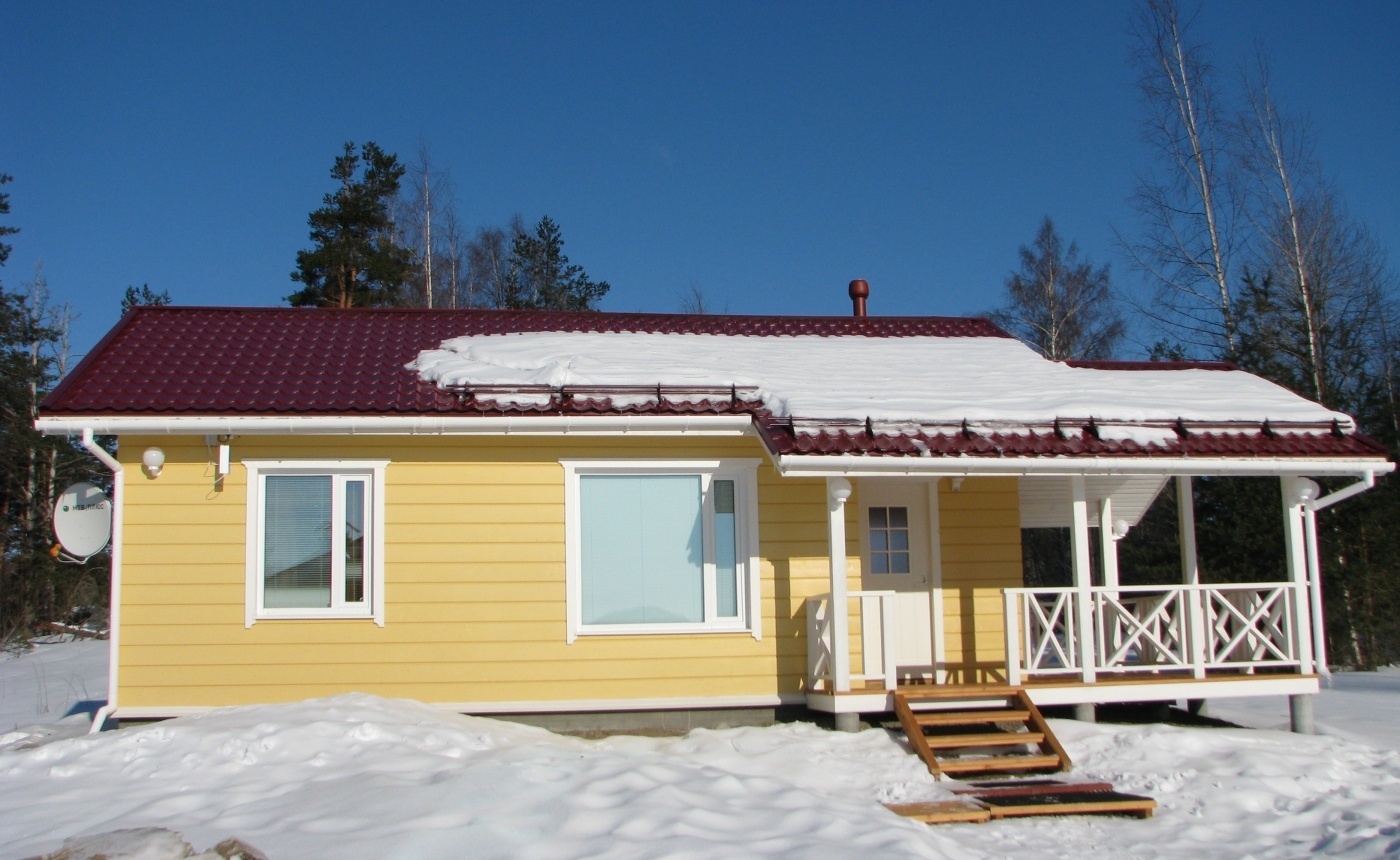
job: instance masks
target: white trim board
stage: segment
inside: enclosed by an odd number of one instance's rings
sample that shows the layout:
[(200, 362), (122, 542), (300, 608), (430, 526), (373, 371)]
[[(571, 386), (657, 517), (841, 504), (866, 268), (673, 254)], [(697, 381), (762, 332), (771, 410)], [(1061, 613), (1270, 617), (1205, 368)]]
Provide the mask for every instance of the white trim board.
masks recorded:
[[(429, 706), (441, 710), (471, 715), (512, 714), (581, 713), (774, 707), (804, 705), (807, 701), (803, 693), (765, 695), (628, 699), (588, 699), (541, 701), (428, 702)], [(119, 719), (143, 720), (173, 718), (198, 715), (229, 707), (222, 706), (147, 706), (119, 708), (115, 716)]]
[(75, 435), (87, 428), (98, 434), (165, 435), (607, 435), (756, 435), (753, 420), (750, 415), (677, 415), (481, 416), (431, 415), (397, 416), (214, 416), (47, 417), (36, 420), (35, 428), (47, 435)]
[(1200, 457), (1084, 458), (950, 457), (938, 458), (861, 456), (857, 455), (781, 455), (777, 457), (777, 469), (785, 477), (879, 477), (883, 476), (942, 477), (1048, 475), (1177, 475), (1210, 476), (1350, 475), (1383, 474), (1393, 471), (1397, 465), (1380, 458), (1212, 458)]

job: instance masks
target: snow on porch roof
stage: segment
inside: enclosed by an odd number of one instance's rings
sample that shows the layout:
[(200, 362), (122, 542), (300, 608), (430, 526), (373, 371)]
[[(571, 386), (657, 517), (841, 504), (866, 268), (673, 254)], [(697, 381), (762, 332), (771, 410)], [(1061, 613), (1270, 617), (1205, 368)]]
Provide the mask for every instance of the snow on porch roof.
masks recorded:
[(778, 317), (562, 312), (140, 307), (128, 314), (44, 403), (41, 416), (369, 416), (636, 413), (751, 413), (776, 453), (1013, 456), (1129, 456), (1158, 455), (1384, 457), (1378, 445), (1354, 433), (1352, 421), (1249, 374), (1217, 365), (1118, 363), (1080, 367), (1047, 361), (984, 319), (934, 317)]

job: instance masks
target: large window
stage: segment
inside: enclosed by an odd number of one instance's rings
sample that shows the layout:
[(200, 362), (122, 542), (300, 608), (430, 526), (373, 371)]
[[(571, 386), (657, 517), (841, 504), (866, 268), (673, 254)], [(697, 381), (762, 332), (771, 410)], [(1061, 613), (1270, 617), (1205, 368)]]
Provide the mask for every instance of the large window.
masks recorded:
[(275, 618), (372, 618), (382, 625), (383, 478), (385, 463), (381, 461), (244, 461), (248, 474), (248, 621)]
[(744, 631), (760, 635), (752, 608), (757, 602), (755, 480), (757, 460), (727, 461), (567, 461), (568, 593), (569, 642), (578, 634)]

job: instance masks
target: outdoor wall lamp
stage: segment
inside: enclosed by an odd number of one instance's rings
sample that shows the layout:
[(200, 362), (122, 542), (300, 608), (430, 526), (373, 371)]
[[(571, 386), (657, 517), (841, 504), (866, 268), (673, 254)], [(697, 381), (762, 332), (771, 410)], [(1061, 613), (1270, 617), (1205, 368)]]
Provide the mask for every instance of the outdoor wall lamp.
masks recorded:
[(1120, 518), (1113, 521), (1111, 529), (1114, 541), (1124, 539), (1130, 530), (1130, 524), (1125, 520)]
[(1294, 505), (1305, 505), (1319, 498), (1320, 489), (1319, 485), (1311, 479), (1299, 477), (1294, 479), (1292, 495)]
[(160, 475), (166, 458), (164, 451), (158, 447), (150, 447), (143, 452), (141, 460), (144, 470), (148, 476), (154, 479)]

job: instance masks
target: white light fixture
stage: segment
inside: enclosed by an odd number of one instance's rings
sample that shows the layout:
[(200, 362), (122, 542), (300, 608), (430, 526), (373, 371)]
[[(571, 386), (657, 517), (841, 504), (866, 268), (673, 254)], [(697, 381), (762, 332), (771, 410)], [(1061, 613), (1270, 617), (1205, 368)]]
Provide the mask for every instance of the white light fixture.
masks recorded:
[(1305, 505), (1317, 499), (1320, 493), (1320, 487), (1316, 482), (1307, 478), (1299, 477), (1294, 479), (1293, 490), (1293, 500), (1295, 505)]
[(842, 505), (849, 499), (853, 492), (853, 488), (849, 480), (841, 477), (837, 477), (830, 480), (828, 484), (828, 488), (831, 499)]
[(1112, 527), (1112, 535), (1114, 540), (1121, 540), (1129, 533), (1130, 525), (1126, 520), (1121, 518), (1113, 520)]
[(145, 471), (149, 477), (154, 478), (159, 477), (166, 459), (164, 451), (158, 447), (150, 447), (143, 452), (142, 459), (142, 464)]

